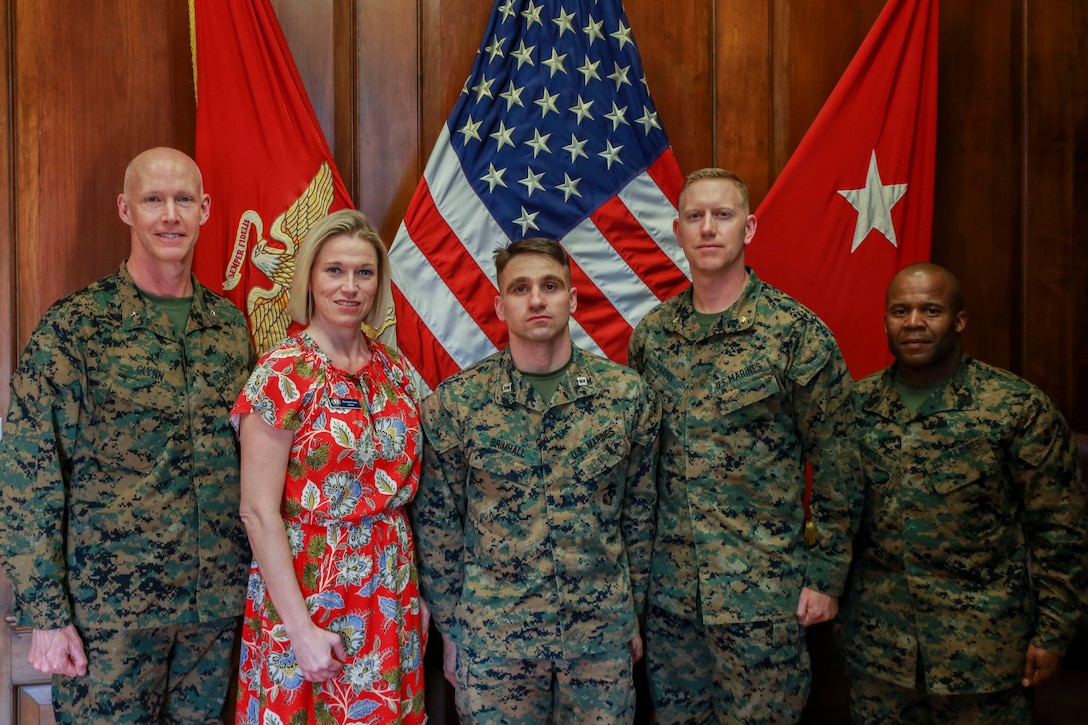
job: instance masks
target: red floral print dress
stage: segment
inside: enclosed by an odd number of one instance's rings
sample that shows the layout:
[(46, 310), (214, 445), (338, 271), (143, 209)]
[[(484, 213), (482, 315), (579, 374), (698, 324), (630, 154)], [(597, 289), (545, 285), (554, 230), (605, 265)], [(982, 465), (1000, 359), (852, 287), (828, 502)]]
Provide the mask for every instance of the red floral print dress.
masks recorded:
[(399, 358), (378, 342), (371, 342), (372, 360), (354, 375), (337, 369), (304, 331), (286, 340), (262, 357), (231, 411), (235, 426), (242, 414), (258, 413), (266, 423), (294, 433), (285, 483), (282, 511), (297, 577), (314, 622), (341, 635), (347, 659), (338, 677), (319, 684), (303, 681), (285, 630), (269, 596), (257, 562), (252, 563), (243, 633), (236, 722), (240, 725), (298, 725), (302, 723), (424, 723), (421, 614), (413, 540), (405, 509), (418, 487), (421, 435), (417, 404), (411, 382)]

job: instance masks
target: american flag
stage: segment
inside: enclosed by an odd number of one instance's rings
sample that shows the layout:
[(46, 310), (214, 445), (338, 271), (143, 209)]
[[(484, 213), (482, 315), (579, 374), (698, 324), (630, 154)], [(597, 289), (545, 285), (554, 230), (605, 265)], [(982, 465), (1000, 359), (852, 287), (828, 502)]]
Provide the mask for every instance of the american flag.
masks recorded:
[(572, 338), (580, 347), (623, 362), (630, 333), (644, 314), (688, 285), (687, 265), (672, 233), (682, 175), (647, 87), (630, 26), (619, 0), (497, 0), (470, 76), (440, 136), (390, 250), (398, 345), (428, 386), (506, 346), (506, 326), (495, 317), (493, 250), (520, 238), (540, 236), (559, 240), (572, 258), (573, 285), (578, 291), (578, 307), (571, 324)]

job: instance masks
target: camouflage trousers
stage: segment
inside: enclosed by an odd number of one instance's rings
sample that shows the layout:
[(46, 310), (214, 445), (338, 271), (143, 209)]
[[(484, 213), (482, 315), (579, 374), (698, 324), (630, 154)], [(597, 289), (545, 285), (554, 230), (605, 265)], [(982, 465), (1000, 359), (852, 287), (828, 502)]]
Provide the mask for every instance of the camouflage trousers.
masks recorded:
[(88, 662), (86, 675), (81, 677), (53, 676), (52, 693), (57, 722), (62, 725), (219, 725), (222, 721), (222, 710), (229, 685), (236, 675), (236, 667), (232, 655), (239, 617), (203, 623), (134, 630), (79, 628)]
[(915, 688), (908, 688), (870, 676), (865, 670), (850, 665), (848, 669), (849, 690), (852, 721), (860, 724), (895, 723), (927, 725), (1016, 725), (1033, 723), (1033, 713), (1030, 690), (1018, 687), (990, 693), (955, 695), (934, 695), (926, 693), (923, 676), (920, 672)]
[(628, 724), (633, 722), (635, 710), (632, 660), (626, 644), (618, 650), (571, 659), (513, 659), (479, 656), (461, 647), (458, 652), (456, 666), (456, 706), (460, 724), (559, 725), (591, 723)]
[(651, 691), (658, 724), (667, 725), (677, 723), (794, 723), (798, 721), (810, 690), (811, 675), (804, 630), (794, 619), (721, 625), (705, 625), (699, 621), (651, 607), (647, 617), (646, 651)]

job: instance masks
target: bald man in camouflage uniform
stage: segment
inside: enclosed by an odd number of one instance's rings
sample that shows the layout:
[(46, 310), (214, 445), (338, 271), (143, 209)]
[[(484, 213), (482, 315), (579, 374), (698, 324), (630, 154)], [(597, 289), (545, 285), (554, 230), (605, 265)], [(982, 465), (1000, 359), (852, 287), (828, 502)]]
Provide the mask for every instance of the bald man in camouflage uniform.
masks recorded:
[(904, 268), (888, 286), (885, 326), (896, 364), (857, 383), (858, 427), (866, 486), (866, 503), (840, 640), (848, 665), (854, 722), (1031, 723), (1029, 688), (1046, 680), (1056, 670), (1083, 608), (1086, 543), (1086, 503), (1075, 443), (1061, 415), (1039, 389), (1017, 376), (964, 355), (959, 339), (967, 320), (959, 283), (948, 270), (929, 263)]
[(658, 409), (651, 393), (633, 371), (572, 346), (567, 323), (577, 301), (565, 252), (553, 241), (529, 238), (496, 253), (499, 292), (495, 309), (510, 331), (510, 347), (447, 379), (422, 405), (426, 444), (415, 514), (424, 595), (444, 640), (447, 678), (454, 684), (461, 723), (628, 723), (634, 716), (632, 665), (643, 652), (636, 616), (644, 604), (653, 526)]
[[(691, 268), (692, 287), (652, 310), (637, 327), (629, 345), (629, 362), (658, 393), (662, 408), (657, 534), (653, 549), (646, 645), (651, 686), (658, 723), (791, 722), (798, 720), (809, 690), (810, 672), (804, 627), (834, 618), (850, 560), (850, 548), (860, 506), (856, 451), (849, 444), (853, 422), (851, 379), (830, 330), (811, 312), (762, 280), (744, 264), (744, 248), (756, 233), (756, 218), (749, 213), (747, 188), (735, 175), (720, 169), (705, 169), (687, 176), (673, 229)], [(805, 542), (805, 462), (813, 467), (811, 512), (817, 535), (812, 547)]]
[(238, 449), (226, 416), (254, 361), (243, 316), (232, 304), (201, 286), (190, 274), (193, 249), (210, 204), (194, 161), (179, 151), (159, 148), (140, 154), (128, 167), (117, 211), (130, 230), (131, 252), (117, 272), (54, 304), (33, 331), (12, 382), (12, 399), (0, 446), (0, 560), (8, 571), (16, 596), (18, 622), (33, 629), (30, 657), (32, 666), (53, 676), (53, 700), (58, 722), (74, 725), (218, 722), (232, 673), (231, 654), (238, 618), (243, 610), (250, 551), (237, 512), (239, 504)]

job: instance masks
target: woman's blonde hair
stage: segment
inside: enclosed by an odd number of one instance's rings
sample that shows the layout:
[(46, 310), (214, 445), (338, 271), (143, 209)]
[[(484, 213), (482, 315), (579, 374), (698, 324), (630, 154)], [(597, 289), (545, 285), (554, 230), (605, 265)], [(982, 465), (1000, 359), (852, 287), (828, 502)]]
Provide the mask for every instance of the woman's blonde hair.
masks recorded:
[(309, 323), (313, 312), (313, 303), (310, 291), (310, 279), (313, 265), (321, 249), (327, 241), (335, 237), (344, 236), (369, 242), (376, 251), (378, 291), (365, 318), (365, 324), (377, 330), (385, 320), (392, 303), (389, 275), (389, 264), (387, 251), (376, 229), (361, 212), (351, 209), (344, 209), (329, 214), (314, 224), (306, 235), (298, 255), (288, 303), (286, 310), (294, 321), (304, 325)]

